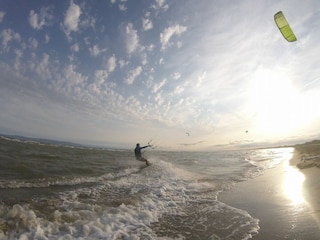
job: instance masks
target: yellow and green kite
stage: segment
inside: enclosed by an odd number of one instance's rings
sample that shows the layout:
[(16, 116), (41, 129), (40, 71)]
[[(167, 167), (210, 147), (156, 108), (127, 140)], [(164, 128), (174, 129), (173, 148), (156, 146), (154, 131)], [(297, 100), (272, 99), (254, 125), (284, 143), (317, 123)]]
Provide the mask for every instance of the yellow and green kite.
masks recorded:
[(291, 28), (288, 23), (282, 11), (278, 11), (274, 16), (274, 19), (280, 31), (284, 37), (288, 42), (293, 42), (297, 40), (297, 39)]

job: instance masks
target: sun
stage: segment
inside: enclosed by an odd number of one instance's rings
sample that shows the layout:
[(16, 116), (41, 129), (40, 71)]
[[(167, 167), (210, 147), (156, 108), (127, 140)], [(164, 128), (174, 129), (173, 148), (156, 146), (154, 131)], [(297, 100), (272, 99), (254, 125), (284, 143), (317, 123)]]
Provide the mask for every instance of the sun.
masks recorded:
[(252, 82), (250, 88), (250, 108), (254, 115), (254, 123), (257, 130), (262, 133), (267, 135), (271, 135), (275, 137), (285, 136), (285, 135), (294, 133), (300, 129), (308, 123), (312, 117), (312, 113), (308, 112), (308, 105), (304, 105), (304, 100), (301, 94), (288, 78), (286, 75), (278, 72), (274, 72), (267, 70), (259, 70)]

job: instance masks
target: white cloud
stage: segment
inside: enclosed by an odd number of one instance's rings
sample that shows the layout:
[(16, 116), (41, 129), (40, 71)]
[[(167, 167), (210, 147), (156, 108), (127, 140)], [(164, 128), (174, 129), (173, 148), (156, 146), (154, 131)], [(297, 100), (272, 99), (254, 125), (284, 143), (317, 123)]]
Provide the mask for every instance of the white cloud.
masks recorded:
[(109, 73), (114, 71), (116, 67), (116, 62), (117, 60), (115, 56), (114, 55), (108, 59), (107, 66), (107, 70)]
[(162, 93), (157, 93), (156, 98), (155, 96), (155, 100), (158, 105), (162, 105), (164, 103), (164, 99), (161, 94)]
[(128, 8), (124, 5), (126, 4), (119, 4), (119, 7), (120, 11), (126, 11), (127, 9)]
[(97, 56), (101, 54), (102, 53), (107, 51), (107, 49), (100, 49), (98, 45), (95, 45), (91, 48), (89, 48), (89, 53), (90, 51), (91, 56)]
[(61, 81), (64, 82), (64, 85), (60, 85), (60, 89), (61, 89), (64, 91), (69, 93), (73, 91), (77, 94), (79, 95), (81, 93), (80, 90), (84, 83), (86, 82), (87, 78), (88, 77), (84, 76), (80, 73), (76, 72), (76, 66), (72, 64), (69, 64), (64, 70), (64, 79)]
[(23, 54), (23, 52), (21, 50), (15, 49), (14, 54), (15, 52), (16, 57), (14, 67), (16, 70), (19, 70), (21, 65), (20, 64), (20, 59), (22, 58)]
[(89, 48), (89, 53), (90, 51), (91, 56), (98, 56), (100, 54), (100, 50), (98, 46), (96, 45), (95, 45), (91, 48)]
[(131, 85), (137, 77), (141, 74), (142, 70), (142, 67), (140, 66), (139, 65), (136, 69), (129, 71), (128, 76), (126, 80), (126, 83), (129, 85)]
[(147, 58), (147, 54), (143, 53), (141, 56), (141, 61), (142, 65), (146, 65), (148, 62)]
[(168, 3), (167, 5), (165, 0), (156, 0), (156, 4), (154, 4), (153, 3), (152, 8), (159, 10), (157, 9), (163, 9), (165, 11), (169, 8)]
[(85, 28), (89, 28), (90, 27), (94, 29), (96, 24), (96, 19), (94, 17), (90, 16), (86, 16), (86, 18), (81, 21), (81, 27)]
[(152, 92), (155, 93), (157, 92), (166, 84), (167, 80), (168, 79), (165, 79), (159, 83), (154, 85), (153, 88)]
[(45, 43), (49, 43), (50, 41), (50, 37), (47, 33), (45, 36)]
[(4, 17), (6, 14), (5, 12), (1, 11), (0, 12), (0, 23), (3, 21)]
[(74, 52), (79, 52), (80, 48), (79, 43), (76, 43), (71, 46), (71, 50)]
[(133, 27), (133, 25), (134, 24), (130, 23), (126, 26), (126, 45), (127, 53), (130, 54), (136, 51), (137, 48), (139, 43), (139, 38), (137, 32)]
[(21, 39), (20, 35), (13, 30), (11, 29), (5, 29), (1, 32), (2, 44), (4, 48), (7, 48), (9, 42), (13, 40), (20, 41)]
[(45, 26), (49, 25), (51, 20), (53, 19), (53, 15), (50, 13), (51, 9), (50, 7), (45, 7), (47, 8), (41, 8), (39, 15), (38, 13), (37, 13), (33, 10), (30, 11), (29, 15), (29, 19), (28, 19), (31, 26), (33, 28), (37, 30), (39, 30), (43, 28)]
[(80, 19), (81, 12), (81, 8), (71, 0), (70, 3), (70, 5), (66, 13), (63, 25), (65, 33), (69, 39), (69, 36), (72, 31), (77, 32)]
[(153, 28), (153, 24), (151, 20), (147, 18), (142, 18), (142, 22), (143, 30), (145, 31), (149, 30)]
[(174, 94), (179, 94), (183, 92), (184, 90), (185, 89), (181, 86), (177, 86), (174, 91)]
[(161, 33), (160, 34), (160, 41), (162, 46), (161, 49), (164, 50), (169, 46), (170, 46), (170, 40), (174, 35), (178, 35), (179, 36), (188, 29), (187, 28), (187, 27), (186, 27), (178, 24), (171, 26), (167, 28)]
[(156, 46), (153, 44), (148, 45), (150, 46), (145, 46), (145, 48), (146, 50), (151, 52), (152, 51), (154, 50)]
[(175, 80), (178, 80), (181, 76), (182, 75), (178, 72), (174, 72), (176, 73), (172, 74), (172, 78)]
[(37, 49), (38, 45), (38, 41), (34, 38), (29, 38), (29, 43), (31, 48), (33, 49)]
[(99, 70), (95, 71), (95, 83), (97, 83), (99, 85), (103, 84), (107, 79), (108, 77), (108, 72), (104, 70)]
[(118, 62), (120, 67), (121, 68), (122, 68), (127, 65), (126, 61), (120, 59)]
[(49, 55), (44, 53), (42, 58), (40, 62), (39, 63), (35, 65), (35, 70), (37, 73), (41, 78), (42, 79), (50, 79), (51, 77), (51, 72), (49, 68), (49, 62), (50, 58)]
[(198, 75), (197, 82), (197, 86), (201, 86), (203, 82), (206, 78), (206, 76), (207, 72), (205, 70), (199, 77)]

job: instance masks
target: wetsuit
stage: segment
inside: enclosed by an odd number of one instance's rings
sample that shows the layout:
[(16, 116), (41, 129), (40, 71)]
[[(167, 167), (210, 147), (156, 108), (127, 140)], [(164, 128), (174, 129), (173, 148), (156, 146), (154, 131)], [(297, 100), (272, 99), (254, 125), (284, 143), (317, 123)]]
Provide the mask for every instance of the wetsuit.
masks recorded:
[(135, 149), (134, 150), (136, 159), (140, 161), (144, 161), (148, 167), (150, 164), (147, 159), (143, 158), (141, 154), (141, 149), (143, 149), (149, 147), (149, 145), (142, 147), (141, 148), (139, 144), (137, 144)]

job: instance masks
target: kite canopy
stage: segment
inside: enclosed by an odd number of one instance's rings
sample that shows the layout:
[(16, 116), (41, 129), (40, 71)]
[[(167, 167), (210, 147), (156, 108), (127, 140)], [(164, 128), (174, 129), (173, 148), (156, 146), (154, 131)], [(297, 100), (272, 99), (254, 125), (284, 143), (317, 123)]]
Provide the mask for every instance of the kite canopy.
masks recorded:
[(282, 11), (278, 11), (274, 16), (274, 19), (280, 31), (284, 37), (288, 42), (293, 42), (297, 40), (297, 39), (291, 28), (288, 23)]

